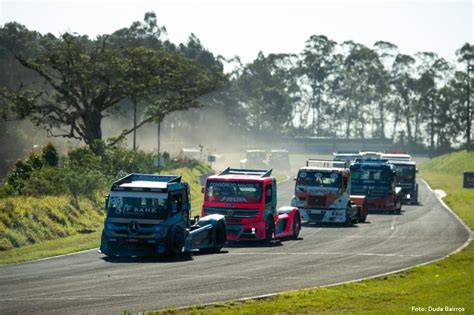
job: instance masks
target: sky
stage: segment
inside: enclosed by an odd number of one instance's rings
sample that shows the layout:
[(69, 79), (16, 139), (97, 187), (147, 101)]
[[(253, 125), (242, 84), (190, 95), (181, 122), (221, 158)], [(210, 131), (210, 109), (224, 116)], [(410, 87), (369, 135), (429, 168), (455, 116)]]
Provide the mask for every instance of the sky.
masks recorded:
[(455, 61), (455, 51), (467, 42), (473, 44), (474, 22), (474, 0), (389, 0), (293, 0), (231, 0), (227, 1), (205, 0), (137, 0), (96, 0), (48, 0), (0, 0), (0, 24), (15, 21), (25, 25), (28, 29), (56, 35), (69, 31), (94, 37), (99, 34), (105, 34), (130, 25), (134, 21), (142, 21), (145, 12), (154, 11), (157, 15), (159, 25), (166, 27), (169, 39), (175, 43), (185, 42), (190, 34), (194, 33), (205, 47), (215, 54), (230, 58), (237, 55), (246, 63), (255, 59), (259, 51), (270, 53), (298, 53), (303, 50), (305, 41), (312, 35), (325, 35), (339, 43), (350, 40), (364, 44), (370, 47), (378, 40), (387, 41), (397, 45), (402, 53), (411, 54), (422, 51), (434, 52), (450, 61)]

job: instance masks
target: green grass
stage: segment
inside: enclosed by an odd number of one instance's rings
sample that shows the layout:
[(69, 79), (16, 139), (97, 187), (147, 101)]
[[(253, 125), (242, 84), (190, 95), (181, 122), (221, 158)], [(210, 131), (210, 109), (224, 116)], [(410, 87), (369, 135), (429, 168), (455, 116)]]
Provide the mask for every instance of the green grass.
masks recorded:
[[(373, 279), (331, 287), (293, 291), (280, 294), (274, 297), (260, 300), (238, 301), (217, 304), (210, 306), (195, 306), (183, 310), (171, 309), (155, 312), (162, 314), (301, 314), (331, 314), (338, 313), (361, 314), (399, 314), (412, 313), (412, 307), (424, 307), (428, 312), (428, 307), (463, 307), (466, 314), (474, 314), (474, 245), (472, 243), (462, 251), (429, 265), (416, 267), (406, 271)], [(474, 171), (474, 153), (458, 152), (437, 158), (420, 165), (420, 175), (427, 180), (434, 189), (444, 189), (449, 195), (444, 199), (450, 206), (468, 225), (472, 230), (474, 226), (473, 214), (474, 210), (474, 189), (468, 190), (462, 188), (462, 172), (469, 170)]]
[(474, 226), (474, 189), (463, 189), (463, 173), (467, 171), (474, 171), (474, 152), (461, 151), (456, 153), (441, 156), (426, 162), (419, 166), (421, 177), (428, 181), (428, 182), (433, 189), (439, 189), (444, 190), (447, 194), (444, 200), (463, 220), (472, 230)]
[[(94, 248), (99, 246), (104, 217), (103, 200), (99, 200), (94, 202), (86, 198), (80, 198), (77, 205), (69, 196), (59, 196), (29, 197), (19, 196), (15, 197), (0, 198), (0, 265), (20, 262), (69, 253)], [(199, 183), (199, 176), (210, 171), (208, 166), (198, 165), (192, 168), (182, 168), (166, 171), (170, 173), (180, 175), (190, 184), (192, 211), (193, 216), (199, 214), (202, 201), (202, 195)]]
[(2, 252), (0, 252), (0, 265), (23, 262), (37, 259), (71, 253), (99, 247), (101, 230), (98, 230), (89, 234), (77, 234), (62, 238), (40, 242), (40, 243), (29, 245)]

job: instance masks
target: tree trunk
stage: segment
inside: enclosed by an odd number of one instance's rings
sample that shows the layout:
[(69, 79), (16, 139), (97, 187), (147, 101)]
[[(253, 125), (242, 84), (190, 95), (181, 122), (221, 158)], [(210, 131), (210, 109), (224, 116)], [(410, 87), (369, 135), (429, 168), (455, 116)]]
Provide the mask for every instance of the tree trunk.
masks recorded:
[(96, 140), (102, 140), (101, 121), (103, 117), (101, 113), (97, 111), (89, 110), (83, 112), (81, 117), (83, 122), (83, 126), (81, 126), (82, 131), (84, 134), (83, 138), (85, 143), (89, 145), (92, 144)]
[(137, 148), (136, 145), (136, 137), (137, 115), (137, 107), (136, 98), (134, 97), (132, 101), (133, 101), (133, 125), (134, 129), (133, 134), (133, 150), (135, 153)]

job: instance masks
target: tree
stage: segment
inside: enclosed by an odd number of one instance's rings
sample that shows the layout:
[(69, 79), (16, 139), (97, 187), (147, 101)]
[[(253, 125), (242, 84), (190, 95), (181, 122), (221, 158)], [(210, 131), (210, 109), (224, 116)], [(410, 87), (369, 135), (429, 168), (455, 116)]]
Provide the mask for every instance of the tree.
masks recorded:
[(337, 43), (329, 39), (323, 35), (312, 35), (306, 42), (305, 48), (302, 53), (302, 57), (300, 65), (301, 74), (306, 77), (312, 92), (312, 96), (310, 101), (313, 118), (312, 119), (312, 127), (313, 133), (319, 136), (321, 135), (323, 118), (322, 113), (322, 109), (323, 101), (329, 87), (329, 79), (334, 70), (334, 50)]
[(396, 96), (396, 99), (393, 105), (392, 111), (394, 112), (393, 131), (396, 135), (397, 125), (403, 117), (404, 118), (406, 130), (404, 132), (407, 138), (407, 141), (409, 145), (413, 143), (412, 122), (413, 113), (412, 111), (413, 93), (415, 83), (413, 76), (415, 60), (414, 58), (408, 55), (398, 54), (395, 59), (392, 69), (391, 76), (391, 82), (393, 85)]
[(224, 77), (219, 73), (210, 73), (193, 61), (176, 54), (142, 47), (134, 48), (115, 48), (109, 47), (106, 36), (94, 41), (84, 36), (77, 36), (66, 33), (59, 38), (49, 38), (43, 43), (45, 50), (39, 57), (27, 58), (20, 54), (15, 55), (16, 59), (25, 67), (33, 71), (42, 78), (41, 84), (24, 86), (17, 90), (2, 88), (1, 94), (12, 106), (20, 118), (28, 117), (38, 125), (44, 125), (51, 136), (59, 136), (83, 140), (87, 144), (91, 144), (98, 139), (102, 139), (101, 123), (103, 118), (116, 110), (118, 103), (131, 95), (142, 95), (150, 105), (146, 112), (148, 116), (131, 129), (123, 131), (112, 143), (116, 143), (121, 138), (148, 122), (162, 120), (167, 113), (176, 110), (181, 110), (196, 106), (198, 97), (214, 89)]
[(466, 147), (468, 151), (472, 150), (471, 137), (472, 116), (471, 111), (471, 79), (470, 72), (474, 71), (473, 66), (474, 68), (474, 45), (467, 43), (455, 52), (458, 57), (458, 61), (466, 64), (467, 73), (466, 88), (466, 113), (465, 117), (466, 123)]
[(242, 69), (242, 73), (236, 82), (242, 98), (243, 107), (247, 112), (247, 117), (250, 128), (254, 132), (260, 132), (281, 133), (282, 129), (291, 126), (292, 101), (285, 77), (284, 65), (291, 56), (285, 54), (264, 56), (261, 51), (252, 63), (247, 65)]

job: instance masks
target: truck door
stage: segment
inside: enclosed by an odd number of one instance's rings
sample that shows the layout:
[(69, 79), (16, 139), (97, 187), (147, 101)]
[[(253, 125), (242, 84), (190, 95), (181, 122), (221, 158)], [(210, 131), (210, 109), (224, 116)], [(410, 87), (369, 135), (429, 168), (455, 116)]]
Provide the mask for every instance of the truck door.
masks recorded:
[(273, 180), (272, 183), (266, 184), (265, 187), (265, 213), (267, 214), (271, 214), (274, 218), (275, 220), (276, 216), (276, 187), (273, 183)]

